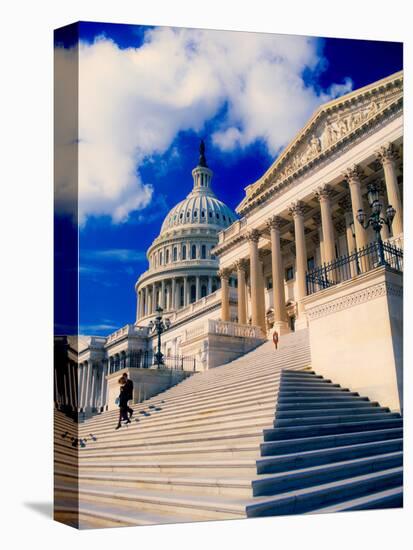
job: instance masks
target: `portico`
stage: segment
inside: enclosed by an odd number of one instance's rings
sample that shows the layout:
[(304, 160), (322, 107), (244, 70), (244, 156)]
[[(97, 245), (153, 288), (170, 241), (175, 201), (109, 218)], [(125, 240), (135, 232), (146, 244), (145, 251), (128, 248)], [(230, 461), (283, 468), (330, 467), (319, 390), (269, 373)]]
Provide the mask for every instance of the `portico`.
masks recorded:
[[(384, 206), (391, 204), (397, 212), (390, 230), (383, 231), (382, 238), (403, 247), (402, 206), (402, 180), (403, 134), (401, 97), (403, 78), (401, 72), (388, 78), (322, 106), (261, 179), (246, 188), (246, 196), (237, 209), (241, 219), (219, 234), (219, 241), (213, 252), (219, 258), (221, 271), (236, 273), (238, 278), (238, 320), (241, 324), (246, 317), (248, 322), (267, 331), (275, 329), (279, 334), (289, 330), (304, 328), (308, 325), (303, 301), (307, 295), (306, 275), (318, 266), (327, 265), (364, 248), (374, 240), (374, 232), (365, 229), (356, 219), (359, 208), (366, 208), (367, 185), (374, 183), (381, 189)], [(362, 257), (356, 262), (350, 262), (351, 278), (369, 270), (367, 260)], [(341, 275), (331, 269), (330, 282), (339, 283)], [(222, 293), (222, 320), (227, 309), (226, 294)], [(295, 303), (292, 322), (288, 322), (288, 312)]]

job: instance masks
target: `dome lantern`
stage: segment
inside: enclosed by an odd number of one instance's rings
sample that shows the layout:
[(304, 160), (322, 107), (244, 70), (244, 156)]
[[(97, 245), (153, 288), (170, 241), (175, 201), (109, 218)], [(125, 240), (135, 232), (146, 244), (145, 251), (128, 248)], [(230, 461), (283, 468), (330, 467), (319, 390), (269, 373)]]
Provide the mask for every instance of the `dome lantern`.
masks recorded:
[(203, 140), (201, 140), (199, 148), (200, 155), (198, 164), (192, 171), (193, 181), (194, 179), (193, 193), (206, 193), (210, 194), (213, 193), (211, 187), (211, 181), (213, 174), (212, 170), (208, 168), (206, 159), (205, 154), (205, 144)]

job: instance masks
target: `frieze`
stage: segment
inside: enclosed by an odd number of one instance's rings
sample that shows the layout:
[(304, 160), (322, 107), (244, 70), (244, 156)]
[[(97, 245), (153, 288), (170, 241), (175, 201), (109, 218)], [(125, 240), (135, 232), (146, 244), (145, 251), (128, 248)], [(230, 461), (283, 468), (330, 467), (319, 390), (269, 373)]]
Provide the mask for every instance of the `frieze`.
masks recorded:
[(358, 305), (387, 295), (390, 295), (402, 298), (403, 296), (403, 287), (387, 282), (382, 282), (351, 294), (306, 310), (306, 315), (311, 321)]

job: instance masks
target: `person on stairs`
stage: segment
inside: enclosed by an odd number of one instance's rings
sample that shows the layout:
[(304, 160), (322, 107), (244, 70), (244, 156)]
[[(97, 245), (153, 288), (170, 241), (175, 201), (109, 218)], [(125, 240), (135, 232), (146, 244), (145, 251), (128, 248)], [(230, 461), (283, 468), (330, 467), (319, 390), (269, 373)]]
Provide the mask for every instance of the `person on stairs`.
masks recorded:
[(277, 331), (275, 330), (274, 329), (273, 336), (273, 341), (275, 348), (276, 351), (278, 348), (279, 336)]
[[(125, 372), (119, 379), (118, 381), (120, 385), (119, 404), (119, 417), (117, 427), (114, 429), (118, 430), (121, 426), (121, 421), (124, 420), (128, 425), (131, 421), (130, 418), (133, 414), (133, 410), (128, 407), (128, 402), (130, 398), (131, 400), (133, 389), (133, 382), (129, 380), (127, 375)], [(128, 418), (128, 411), (130, 415)]]

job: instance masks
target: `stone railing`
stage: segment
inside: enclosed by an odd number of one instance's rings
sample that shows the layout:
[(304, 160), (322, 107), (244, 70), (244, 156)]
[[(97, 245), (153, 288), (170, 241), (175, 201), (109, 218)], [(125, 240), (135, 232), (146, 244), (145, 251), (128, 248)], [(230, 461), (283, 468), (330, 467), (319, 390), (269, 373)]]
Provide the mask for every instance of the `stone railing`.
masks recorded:
[(218, 233), (218, 243), (221, 244), (223, 243), (230, 238), (237, 234), (241, 232), (242, 229), (246, 226), (247, 222), (246, 218), (242, 218), (244, 219), (238, 220), (226, 229)]
[(126, 336), (134, 335), (135, 336), (140, 336), (145, 337), (147, 334), (147, 327), (136, 327), (132, 324), (128, 324), (123, 327), (112, 333), (108, 336), (106, 340), (106, 344), (112, 343)]
[(256, 326), (248, 325), (244, 325), (234, 322), (225, 321), (210, 319), (208, 319), (190, 328), (185, 331), (185, 340), (190, 340), (205, 335), (212, 334), (243, 338), (260, 339), (264, 337), (260, 328)]

